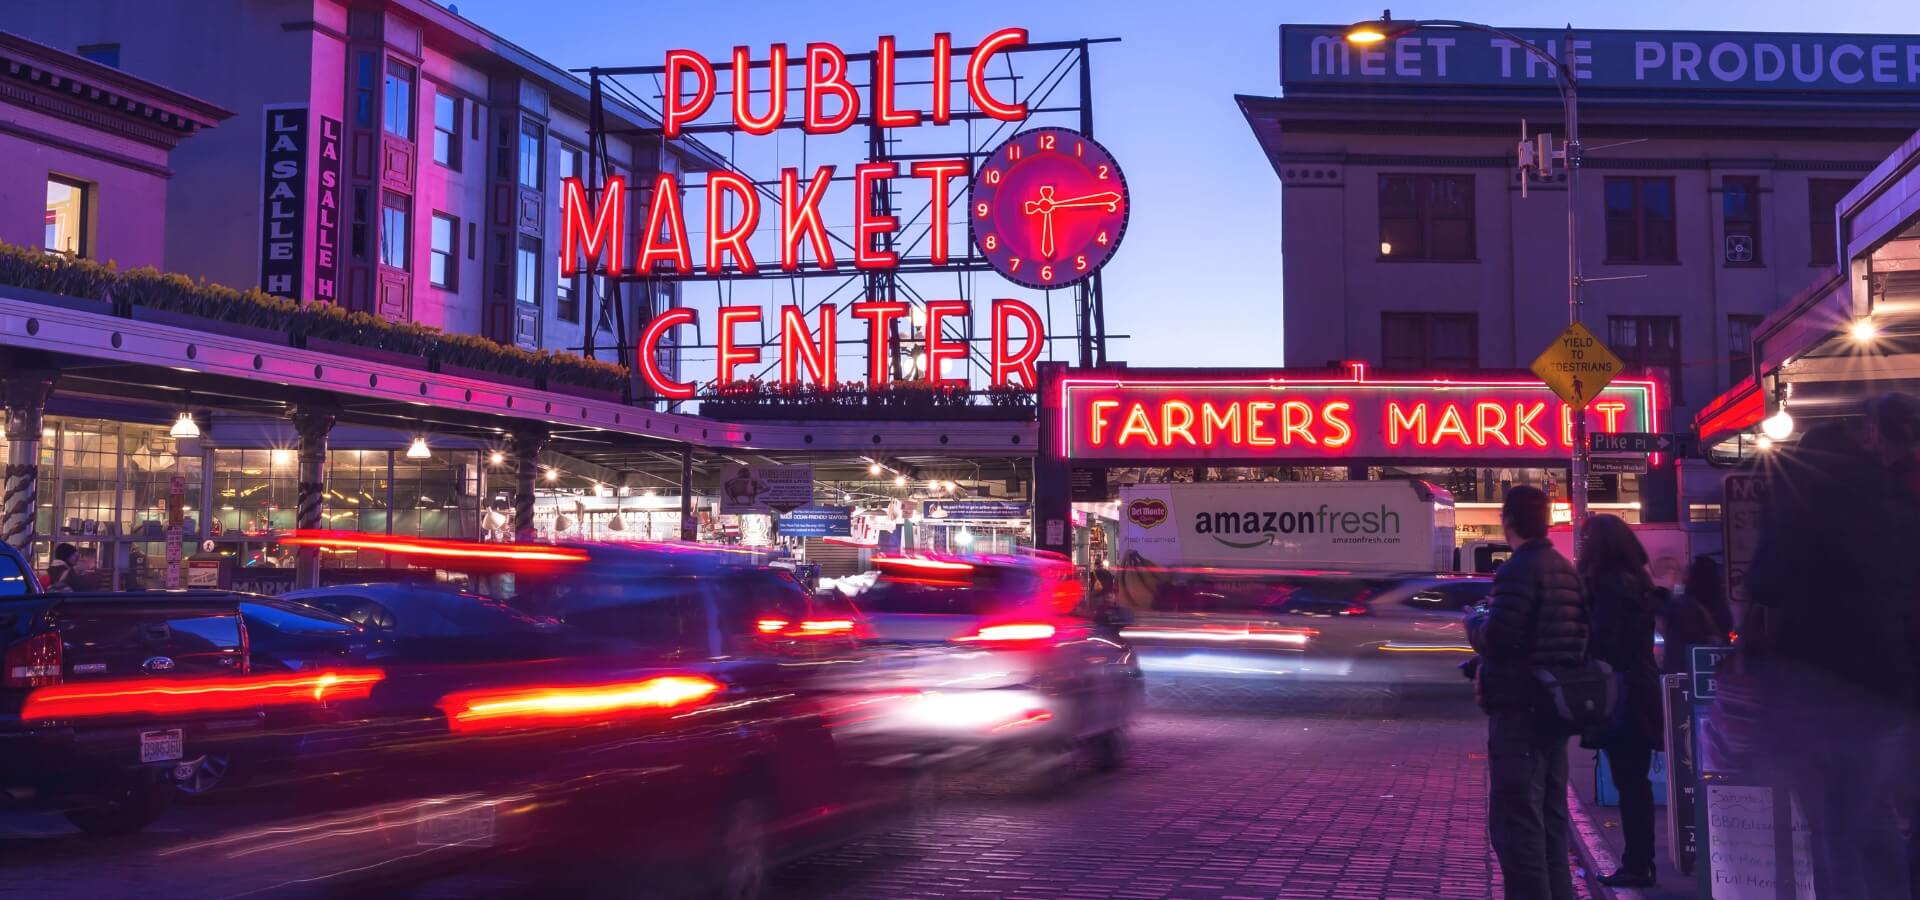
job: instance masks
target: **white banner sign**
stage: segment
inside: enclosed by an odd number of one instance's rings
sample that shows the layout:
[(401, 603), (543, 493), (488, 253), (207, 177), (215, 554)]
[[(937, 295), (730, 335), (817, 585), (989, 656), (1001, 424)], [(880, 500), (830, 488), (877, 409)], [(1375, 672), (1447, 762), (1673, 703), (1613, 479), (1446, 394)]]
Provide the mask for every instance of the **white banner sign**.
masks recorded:
[(744, 465), (732, 464), (722, 468), (720, 486), (720, 511), (721, 515), (765, 514), (788, 511), (810, 504), (813, 500), (813, 469), (811, 465)]

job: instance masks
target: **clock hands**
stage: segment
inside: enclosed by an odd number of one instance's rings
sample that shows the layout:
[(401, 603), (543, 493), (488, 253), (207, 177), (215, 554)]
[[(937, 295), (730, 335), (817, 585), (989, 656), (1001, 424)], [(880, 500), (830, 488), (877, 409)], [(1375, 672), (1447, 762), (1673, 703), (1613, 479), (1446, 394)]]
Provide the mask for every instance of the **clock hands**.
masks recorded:
[(1042, 223), (1042, 240), (1040, 249), (1043, 257), (1052, 258), (1055, 250), (1053, 214), (1056, 209), (1098, 207), (1108, 212), (1115, 212), (1123, 195), (1112, 191), (1099, 192), (1066, 199), (1056, 199), (1054, 185), (1044, 185), (1039, 188), (1038, 199), (1026, 201), (1023, 205), (1024, 212), (1028, 215), (1040, 214)]

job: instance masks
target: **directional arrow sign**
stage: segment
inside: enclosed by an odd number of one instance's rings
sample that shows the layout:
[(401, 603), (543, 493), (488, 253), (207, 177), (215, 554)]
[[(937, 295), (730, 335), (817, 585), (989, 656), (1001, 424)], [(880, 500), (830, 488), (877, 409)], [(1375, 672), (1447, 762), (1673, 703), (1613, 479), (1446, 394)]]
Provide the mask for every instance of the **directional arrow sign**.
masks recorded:
[(1531, 370), (1570, 407), (1577, 410), (1586, 408), (1588, 404), (1610, 381), (1621, 373), (1625, 364), (1589, 330), (1579, 323), (1569, 325), (1532, 363)]
[(1598, 453), (1679, 453), (1685, 447), (1686, 435), (1625, 432), (1615, 433), (1589, 432), (1589, 450)]

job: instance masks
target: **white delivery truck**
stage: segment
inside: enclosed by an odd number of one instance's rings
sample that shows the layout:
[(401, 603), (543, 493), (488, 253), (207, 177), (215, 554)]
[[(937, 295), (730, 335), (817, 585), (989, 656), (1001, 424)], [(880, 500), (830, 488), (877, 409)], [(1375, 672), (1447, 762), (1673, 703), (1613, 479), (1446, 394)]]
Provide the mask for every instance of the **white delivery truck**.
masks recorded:
[(1133, 569), (1187, 569), (1322, 570), (1355, 574), (1432, 573), (1450, 571), (1454, 563), (1455, 511), (1452, 496), (1442, 488), (1419, 480), (1333, 482), (1214, 482), (1123, 486), (1119, 501), (1120, 526), (1115, 555), (1117, 564)]

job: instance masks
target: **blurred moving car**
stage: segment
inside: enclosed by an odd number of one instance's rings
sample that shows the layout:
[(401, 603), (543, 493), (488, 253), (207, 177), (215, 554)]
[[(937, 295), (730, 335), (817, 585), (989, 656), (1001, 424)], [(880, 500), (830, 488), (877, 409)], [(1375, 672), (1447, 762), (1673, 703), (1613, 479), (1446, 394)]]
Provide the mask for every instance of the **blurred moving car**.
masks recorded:
[(848, 695), (841, 730), (849, 739), (892, 748), (902, 761), (955, 763), (1002, 762), (1011, 750), (1031, 751), (1043, 770), (1078, 753), (1105, 771), (1123, 763), (1126, 731), (1142, 697), (1141, 674), (1131, 649), (1109, 622), (1076, 613), (1084, 590), (1070, 563), (1050, 555), (953, 557), (929, 556), (875, 558), (879, 578), (855, 601), (864, 615), (866, 658), (835, 673), (834, 686)]
[(1424, 609), (1465, 612), (1488, 598), (1492, 585), (1492, 577), (1488, 575), (1438, 576), (1430, 582), (1415, 582), (1404, 601), (1407, 605)]
[(385, 642), (361, 624), (314, 606), (283, 597), (245, 596), (239, 602), (239, 609), (247, 626), (249, 658), (253, 670), (294, 672), (343, 665), (360, 666), (380, 656)]
[[(784, 858), (859, 834), (905, 808), (910, 782), (847, 753), (830, 733), (811, 680), (822, 660), (794, 646), (851, 641), (852, 620), (811, 618), (807, 596), (790, 576), (754, 566), (749, 556), (668, 545), (526, 545), (383, 541), (384, 548), (414, 564), (460, 570), (499, 587), (514, 614), (493, 616), (521, 640), (493, 639), (486, 659), (408, 652), (404, 638), (333, 747), (310, 748), (302, 767), (311, 774), (304, 815), (235, 829), (179, 850), (185, 860), (245, 857), (272, 881), (342, 883), (512, 859), (559, 863), (556, 876), (646, 896), (666, 890), (663, 875), (689, 874), (732, 897), (759, 895), (769, 867)], [(406, 630), (421, 591), (361, 586), (300, 595), (349, 612), (377, 601), (367, 620)], [(501, 613), (467, 595), (455, 596), (486, 615)], [(315, 542), (359, 538), (313, 534)]]
[[(280, 598), (247, 594), (234, 595), (246, 629), (249, 667), (255, 673), (301, 673), (345, 668), (359, 670), (371, 665), (383, 655), (383, 640), (358, 624), (315, 607)], [(204, 794), (227, 783), (234, 763), (251, 770), (278, 768), (298, 754), (305, 740), (319, 727), (339, 719), (338, 713), (316, 703), (268, 707), (264, 712), (265, 730), (255, 739), (233, 745), (232, 752), (210, 752), (198, 758), (190, 774), (178, 779), (177, 787), (186, 794)]]
[(1477, 576), (1423, 575), (1361, 575), (1341, 572), (1200, 569), (1163, 582), (1150, 607), (1121, 632), (1138, 648), (1143, 669), (1153, 686), (1226, 686), (1238, 689), (1289, 688), (1301, 682), (1333, 682), (1354, 685), (1438, 685), (1466, 689), (1456, 665), (1469, 655), (1462, 615), (1448, 598), (1470, 596), (1475, 586), (1491, 580)]
[[(139, 831), (167, 809), (178, 781), (191, 778), (205, 758), (256, 736), (262, 727), (262, 706), (283, 698), (262, 696), (263, 686), (249, 679), (246, 630), (233, 594), (209, 591), (44, 594), (23, 592), (0, 595), (0, 771), (0, 805), (59, 809), (81, 831), (104, 834)], [(0, 591), (34, 583), (17, 552), (0, 553)]]

